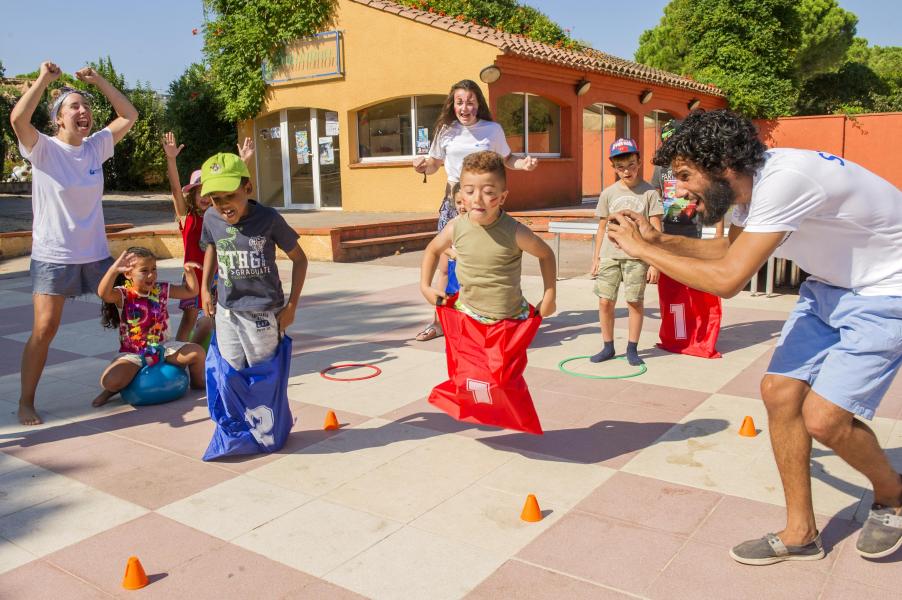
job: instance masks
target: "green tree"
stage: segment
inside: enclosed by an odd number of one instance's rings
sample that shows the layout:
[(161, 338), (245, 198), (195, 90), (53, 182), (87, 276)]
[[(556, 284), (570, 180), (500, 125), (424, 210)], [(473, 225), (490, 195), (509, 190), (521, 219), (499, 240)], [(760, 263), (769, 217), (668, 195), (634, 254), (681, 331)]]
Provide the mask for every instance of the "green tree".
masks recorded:
[(172, 82), (169, 87), (169, 98), (166, 105), (165, 118), (166, 127), (173, 131), (179, 143), (185, 145), (178, 159), (180, 177), (183, 182), (187, 182), (192, 171), (199, 168), (203, 161), (217, 152), (234, 152), (237, 141), (235, 124), (224, 116), (225, 110), (222, 102), (215, 90), (210, 72), (201, 64), (191, 64), (180, 77)]
[(839, 7), (836, 0), (803, 0), (797, 4), (802, 25), (801, 40), (795, 59), (795, 68), (797, 80), (804, 81), (819, 74), (834, 71), (845, 62), (847, 53), (852, 44), (855, 35), (858, 18), (854, 14)]
[(869, 46), (866, 39), (855, 38), (847, 52), (845, 63), (835, 71), (818, 75), (806, 81), (801, 93), (798, 110), (800, 114), (814, 114), (884, 112), (902, 111), (902, 47), (891, 47)]
[(288, 43), (314, 34), (325, 29), (333, 20), (336, 0), (203, 0), (208, 19), (204, 27), (204, 53), (213, 73), (213, 84), (224, 105), (225, 117), (233, 121), (250, 118), (258, 114), (265, 98), (266, 88), (260, 71), (263, 60), (278, 67), (282, 49)]
[[(658, 31), (644, 32), (635, 58), (641, 62), (691, 76), (697, 80), (716, 85), (726, 93), (733, 108), (754, 117), (769, 117), (790, 113), (794, 106), (797, 94), (794, 72), (794, 58), (800, 43), (802, 28), (795, 0), (675, 0), (667, 6)], [(679, 40), (668, 50), (671, 40)]]

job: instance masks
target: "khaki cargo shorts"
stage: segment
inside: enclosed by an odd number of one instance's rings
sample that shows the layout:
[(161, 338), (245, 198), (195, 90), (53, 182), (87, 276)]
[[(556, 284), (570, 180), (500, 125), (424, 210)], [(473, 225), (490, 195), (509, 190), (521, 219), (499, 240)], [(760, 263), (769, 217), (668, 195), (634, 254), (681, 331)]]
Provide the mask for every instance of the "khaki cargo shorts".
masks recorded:
[(594, 292), (598, 297), (612, 301), (616, 301), (621, 281), (624, 285), (624, 292), (626, 301), (632, 303), (641, 302), (644, 298), (648, 265), (640, 260), (632, 259), (623, 259), (601, 258), (595, 282)]

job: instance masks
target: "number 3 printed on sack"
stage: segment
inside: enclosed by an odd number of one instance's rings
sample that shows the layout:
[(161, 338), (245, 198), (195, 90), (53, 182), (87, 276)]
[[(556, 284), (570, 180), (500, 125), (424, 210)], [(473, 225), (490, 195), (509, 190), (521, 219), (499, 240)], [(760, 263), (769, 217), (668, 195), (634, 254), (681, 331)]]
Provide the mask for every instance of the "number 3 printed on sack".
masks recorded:
[(670, 304), (670, 312), (673, 316), (674, 324), (674, 335), (675, 339), (682, 340), (687, 339), (687, 331), (685, 309), (685, 304)]
[(475, 404), (478, 403), (493, 404), (490, 392), (490, 387), (489, 383), (477, 380), (467, 379), (467, 390), (473, 394)]
[(259, 444), (267, 448), (272, 447), (275, 443), (274, 437), (271, 433), (274, 426), (274, 418), (273, 411), (267, 406), (262, 405), (252, 409), (246, 409), (244, 417), (249, 426), (249, 430)]

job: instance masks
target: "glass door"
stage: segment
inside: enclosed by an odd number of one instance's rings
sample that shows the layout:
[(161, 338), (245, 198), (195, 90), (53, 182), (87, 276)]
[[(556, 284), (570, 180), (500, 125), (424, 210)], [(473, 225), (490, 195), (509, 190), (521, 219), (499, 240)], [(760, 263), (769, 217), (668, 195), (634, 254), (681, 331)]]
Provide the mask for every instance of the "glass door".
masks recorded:
[(255, 123), (257, 182), (259, 188), (256, 192), (256, 198), (261, 204), (277, 208), (283, 208), (285, 204), (283, 181), (283, 174), (280, 113), (276, 112), (258, 119)]
[(287, 117), (289, 150), (288, 171), (290, 194), (290, 208), (312, 209), (317, 208), (314, 180), (314, 171), (316, 139), (311, 133), (311, 112), (316, 112), (306, 108), (301, 109), (291, 109), (287, 111)]
[(255, 125), (257, 144), (256, 158), (259, 190), (258, 197), (262, 204), (278, 208), (341, 210), (340, 147), (338, 112), (309, 108), (294, 108), (277, 112), (257, 119)]

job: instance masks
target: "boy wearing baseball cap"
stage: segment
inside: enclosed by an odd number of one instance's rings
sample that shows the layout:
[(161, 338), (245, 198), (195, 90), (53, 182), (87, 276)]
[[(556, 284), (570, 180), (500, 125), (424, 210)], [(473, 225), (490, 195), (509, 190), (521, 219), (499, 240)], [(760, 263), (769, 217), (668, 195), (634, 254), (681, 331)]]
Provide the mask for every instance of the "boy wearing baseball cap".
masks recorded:
[[(265, 362), (275, 355), (281, 333), (293, 323), (307, 268), (307, 257), (298, 243), (299, 236), (276, 210), (249, 199), (252, 189), (248, 169), (240, 157), (229, 153), (219, 153), (208, 159), (201, 168), (201, 196), (209, 196), (214, 210), (208, 210), (204, 219), (201, 241), (205, 253), (201, 296), (204, 312), (215, 317), (217, 344), (222, 357), (237, 370)], [(276, 247), (284, 251), (292, 262), (292, 277), (290, 295), (286, 303), (276, 263)], [(219, 275), (217, 285), (218, 302), (214, 306), (209, 289), (217, 267)]]
[(599, 322), (604, 345), (600, 352), (591, 357), (591, 362), (600, 362), (614, 358), (614, 313), (619, 287), (623, 282), (629, 317), (629, 328), (626, 358), (634, 367), (645, 363), (638, 355), (637, 346), (642, 324), (644, 307), (643, 302), (646, 282), (657, 283), (658, 272), (641, 261), (631, 258), (610, 242), (606, 235), (607, 218), (610, 214), (624, 210), (632, 210), (646, 216), (652, 225), (660, 231), (662, 227), (661, 218), (663, 211), (660, 195), (656, 189), (639, 177), (640, 155), (635, 142), (631, 139), (620, 138), (610, 145), (610, 160), (619, 180), (602, 191), (595, 213), (599, 221), (595, 242), (592, 271), (596, 275), (595, 292), (599, 299)]

